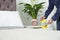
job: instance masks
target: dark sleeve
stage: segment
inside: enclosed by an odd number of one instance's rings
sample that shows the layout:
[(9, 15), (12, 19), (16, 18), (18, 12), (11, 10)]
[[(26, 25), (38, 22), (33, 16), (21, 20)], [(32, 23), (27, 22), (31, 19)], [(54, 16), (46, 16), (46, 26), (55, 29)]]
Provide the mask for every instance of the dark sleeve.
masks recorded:
[(46, 19), (53, 9), (54, 7), (54, 5), (51, 0), (49, 0), (49, 5), (47, 10), (46, 11), (44, 17), (45, 15), (45, 19)]
[(58, 19), (60, 15), (60, 8), (58, 8), (55, 14), (52, 18), (54, 21)]

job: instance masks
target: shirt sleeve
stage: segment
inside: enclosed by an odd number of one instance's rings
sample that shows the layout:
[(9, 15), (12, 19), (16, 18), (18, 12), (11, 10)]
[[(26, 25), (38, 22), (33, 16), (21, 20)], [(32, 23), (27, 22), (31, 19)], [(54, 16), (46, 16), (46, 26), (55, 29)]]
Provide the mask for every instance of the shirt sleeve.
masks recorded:
[(46, 11), (44, 17), (45, 15), (45, 19), (46, 19), (53, 9), (54, 7), (54, 5), (51, 0), (49, 0), (49, 5), (47, 10)]
[(60, 8), (58, 8), (55, 14), (52, 18), (55, 22), (59, 17), (60, 15)]

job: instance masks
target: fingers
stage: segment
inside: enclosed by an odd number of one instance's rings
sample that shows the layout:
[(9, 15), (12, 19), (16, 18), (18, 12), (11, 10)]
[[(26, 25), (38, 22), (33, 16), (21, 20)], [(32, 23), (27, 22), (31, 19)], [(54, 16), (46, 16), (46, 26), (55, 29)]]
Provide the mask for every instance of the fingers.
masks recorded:
[(47, 24), (52, 24), (53, 22), (53, 20), (51, 19), (49, 20), (48, 20)]
[[(51, 19), (47, 21), (47, 24), (52, 24), (53, 22), (53, 20)], [(45, 20), (45, 16), (44, 16), (40, 18), (40, 21)]]
[(45, 19), (44, 15), (43, 17), (40, 18), (40, 21)]

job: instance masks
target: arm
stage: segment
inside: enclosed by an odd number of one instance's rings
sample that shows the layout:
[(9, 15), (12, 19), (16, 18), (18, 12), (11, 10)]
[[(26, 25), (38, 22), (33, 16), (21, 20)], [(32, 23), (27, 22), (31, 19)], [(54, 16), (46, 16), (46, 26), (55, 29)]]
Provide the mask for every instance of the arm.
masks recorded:
[(54, 19), (54, 21), (58, 19), (60, 15), (60, 8), (58, 8), (55, 14), (52, 18), (53, 21)]
[(44, 17), (45, 15), (45, 19), (46, 19), (53, 9), (54, 8), (54, 4), (50, 1), (52, 0), (49, 0), (49, 5), (47, 11), (46, 10)]

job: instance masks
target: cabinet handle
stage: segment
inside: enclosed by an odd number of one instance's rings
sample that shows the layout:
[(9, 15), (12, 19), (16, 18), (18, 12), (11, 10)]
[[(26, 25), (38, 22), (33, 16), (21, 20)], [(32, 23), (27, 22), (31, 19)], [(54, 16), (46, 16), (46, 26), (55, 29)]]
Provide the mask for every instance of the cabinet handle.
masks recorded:
[(1, 9), (1, 5), (0, 3), (0, 7)]
[(9, 5), (7, 5), (7, 8), (9, 8)]
[(10, 1), (13, 2), (13, 0)]
[(3, 0), (4, 2), (6, 1), (4, 0)]

